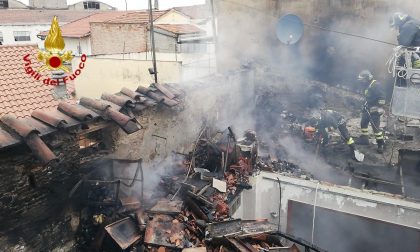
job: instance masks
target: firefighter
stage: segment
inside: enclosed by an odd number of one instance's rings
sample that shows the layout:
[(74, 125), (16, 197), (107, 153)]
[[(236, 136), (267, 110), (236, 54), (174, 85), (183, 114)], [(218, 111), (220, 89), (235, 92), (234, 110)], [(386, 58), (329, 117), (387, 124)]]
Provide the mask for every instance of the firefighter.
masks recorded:
[(344, 117), (338, 112), (333, 110), (321, 110), (320, 113), (316, 113), (312, 118), (308, 124), (315, 128), (315, 139), (320, 141), (323, 146), (327, 145), (329, 141), (329, 135), (327, 130), (330, 128), (338, 129), (342, 137), (353, 153), (358, 150), (356, 150), (355, 143), (353, 139), (350, 135), (346, 125), (346, 121)]
[[(399, 31), (399, 35), (397, 37), (398, 45), (408, 47), (420, 47), (420, 21), (419, 21), (404, 13), (396, 12), (391, 16), (390, 21), (390, 26), (395, 29)], [(417, 53), (413, 53), (412, 58), (413, 64), (413, 68), (420, 68), (420, 57)], [(398, 65), (403, 66), (405, 62), (405, 58), (401, 58)]]
[(367, 70), (362, 70), (358, 76), (358, 80), (363, 84), (366, 89), (364, 90), (365, 102), (362, 109), (361, 120), (361, 135), (359, 139), (359, 144), (364, 145), (369, 145), (369, 138), (368, 127), (370, 123), (376, 138), (377, 148), (378, 153), (383, 153), (384, 149), (384, 138), (383, 133), (380, 129), (380, 120), (381, 116), (384, 112), (383, 106), (385, 105), (385, 98), (382, 86), (382, 84), (375, 80), (371, 72)]
[(420, 21), (419, 21), (404, 13), (396, 12), (391, 16), (390, 21), (390, 26), (398, 30), (399, 34), (397, 38), (399, 45), (409, 47), (416, 47), (420, 46)]

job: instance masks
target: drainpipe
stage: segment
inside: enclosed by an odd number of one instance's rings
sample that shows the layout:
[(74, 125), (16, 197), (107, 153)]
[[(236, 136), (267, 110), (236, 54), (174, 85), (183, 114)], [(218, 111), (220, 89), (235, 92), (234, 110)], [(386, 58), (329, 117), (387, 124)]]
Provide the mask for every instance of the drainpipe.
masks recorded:
[(156, 83), (158, 83), (157, 74), (156, 60), (155, 49), (154, 32), (153, 19), (152, 8), (152, 4), (151, 0), (149, 0), (149, 17), (150, 27), (150, 31), (152, 50), (153, 71), (155, 82)]
[(217, 40), (216, 29), (215, 12), (214, 1), (212, 0), (210, 0), (211, 7), (212, 21), (213, 39), (215, 51), (214, 53), (215, 55), (215, 60), (214, 58), (215, 64), (215, 70), (217, 73), (216, 57), (217, 59)]
[(180, 45), (180, 35), (178, 34), (175, 39), (176, 40), (175, 45), (175, 58), (177, 62), (178, 60), (177, 56), (178, 52), (178, 45)]

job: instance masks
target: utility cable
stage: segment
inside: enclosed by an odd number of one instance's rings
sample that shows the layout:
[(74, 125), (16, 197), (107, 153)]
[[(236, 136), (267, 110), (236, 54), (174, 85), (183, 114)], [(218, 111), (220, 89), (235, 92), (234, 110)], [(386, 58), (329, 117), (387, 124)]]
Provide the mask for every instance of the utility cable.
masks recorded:
[(313, 28), (314, 28), (330, 32), (348, 36), (359, 38), (372, 41), (381, 43), (394, 46), (397, 46), (397, 44), (376, 39), (360, 35), (348, 33), (330, 29), (328, 28), (323, 27), (311, 24), (303, 23), (303, 25)]
[[(376, 42), (394, 46), (397, 46), (397, 44), (376, 39), (367, 37), (365, 36), (343, 32), (335, 30), (320, 26), (312, 24), (302, 22), (303, 25), (308, 27), (326, 31), (333, 33), (359, 38)], [(267, 15), (267, 11), (260, 9), (244, 4), (229, 0), (223, 0), (223, 2), (227, 2), (230, 3), (244, 7), (257, 11), (258, 11), (265, 14), (263, 15)], [(278, 16), (271, 14), (269, 15), (272, 17), (278, 18)], [(289, 20), (290, 22), (299, 23), (301, 23), (294, 20)]]

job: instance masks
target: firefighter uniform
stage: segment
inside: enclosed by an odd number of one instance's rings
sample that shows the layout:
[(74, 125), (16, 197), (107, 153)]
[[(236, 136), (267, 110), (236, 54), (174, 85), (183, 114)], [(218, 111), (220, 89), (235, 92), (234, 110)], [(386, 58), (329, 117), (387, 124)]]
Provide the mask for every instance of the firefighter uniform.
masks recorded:
[[(398, 45), (408, 47), (420, 47), (420, 22), (412, 17), (404, 13), (396, 12), (391, 16), (390, 21), (390, 26), (395, 28), (399, 31), (399, 35), (397, 37)], [(417, 53), (413, 53), (412, 64), (413, 68), (420, 68), (420, 57)], [(403, 54), (398, 59), (397, 63), (400, 67), (405, 65), (405, 59)], [(399, 76), (397, 84), (399, 86), (407, 86), (405, 79)]]
[[(402, 20), (398, 28), (399, 34), (397, 38), (398, 44), (403, 46), (410, 47), (420, 47), (420, 22), (417, 20), (409, 16), (408, 16)], [(413, 68), (420, 68), (420, 59), (417, 53), (413, 54), (412, 64)], [(398, 61), (400, 66), (404, 66), (405, 60), (402, 55)], [(407, 85), (402, 85), (405, 86)]]
[(400, 45), (410, 47), (416, 47), (420, 46), (420, 22), (417, 20), (409, 16), (408, 16), (402, 20), (400, 25), (398, 26), (399, 34), (397, 38), (399, 46)]
[(331, 110), (321, 110), (320, 117), (315, 124), (316, 131), (318, 136), (323, 139), (323, 145), (327, 144), (329, 136), (327, 129), (330, 128), (338, 129), (341, 135), (345, 140), (350, 149), (354, 151), (355, 149), (355, 143), (352, 137), (351, 137), (347, 128), (345, 118), (339, 113), (335, 111)]
[(378, 152), (382, 153), (384, 146), (384, 138), (383, 133), (380, 129), (380, 119), (383, 112), (383, 108), (382, 108), (385, 104), (385, 98), (382, 86), (377, 80), (371, 79), (368, 87), (364, 90), (365, 99), (365, 103), (362, 109), (361, 120), (361, 144), (368, 144), (369, 138), (368, 127), (370, 123), (375, 135), (375, 137), (378, 147)]

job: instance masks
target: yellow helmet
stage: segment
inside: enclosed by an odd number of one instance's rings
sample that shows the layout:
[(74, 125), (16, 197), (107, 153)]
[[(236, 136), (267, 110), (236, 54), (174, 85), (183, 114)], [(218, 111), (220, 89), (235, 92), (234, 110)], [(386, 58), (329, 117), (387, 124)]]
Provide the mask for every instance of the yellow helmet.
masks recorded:
[(399, 12), (395, 12), (390, 18), (389, 23), (392, 28), (398, 27), (405, 22), (405, 21), (408, 16), (409, 15)]
[(358, 80), (361, 81), (369, 81), (373, 80), (373, 76), (371, 72), (368, 70), (364, 70), (360, 72), (358, 76)]

